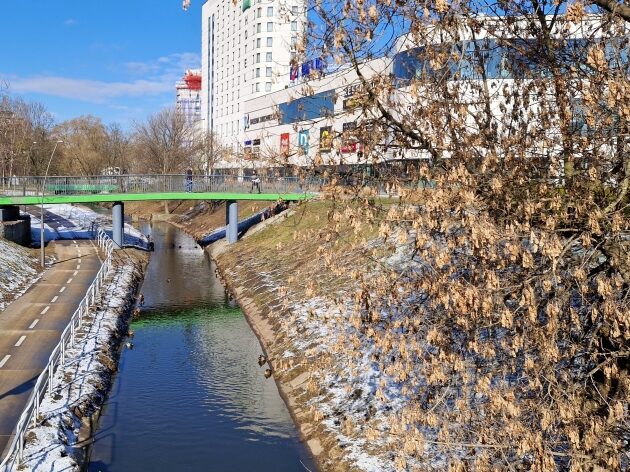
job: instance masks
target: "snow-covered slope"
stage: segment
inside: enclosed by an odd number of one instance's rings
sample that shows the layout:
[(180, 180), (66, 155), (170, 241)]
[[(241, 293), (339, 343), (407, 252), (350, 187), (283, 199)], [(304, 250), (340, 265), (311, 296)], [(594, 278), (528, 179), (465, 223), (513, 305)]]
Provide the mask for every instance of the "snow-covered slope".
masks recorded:
[(37, 259), (32, 257), (29, 250), (6, 240), (0, 238), (0, 312), (4, 309), (9, 302), (21, 294), (38, 278)]

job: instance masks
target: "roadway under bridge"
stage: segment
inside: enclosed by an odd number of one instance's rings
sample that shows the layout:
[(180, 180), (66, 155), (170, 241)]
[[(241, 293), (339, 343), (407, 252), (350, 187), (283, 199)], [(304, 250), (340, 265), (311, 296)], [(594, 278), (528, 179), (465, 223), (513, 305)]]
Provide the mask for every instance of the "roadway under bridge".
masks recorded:
[(323, 182), (319, 179), (304, 179), (296, 177), (243, 177), (216, 175), (205, 176), (183, 175), (131, 175), (75, 177), (69, 176), (57, 177), (14, 177), (4, 180), (0, 189), (0, 221), (10, 220), (11, 216), (16, 214), (16, 207), (20, 205), (35, 205), (73, 203), (112, 203), (113, 240), (116, 245), (122, 247), (124, 220), (124, 202), (134, 201), (194, 200), (226, 201), (226, 237), (230, 243), (236, 242), (238, 235), (238, 201), (298, 201), (312, 198), (320, 189)]

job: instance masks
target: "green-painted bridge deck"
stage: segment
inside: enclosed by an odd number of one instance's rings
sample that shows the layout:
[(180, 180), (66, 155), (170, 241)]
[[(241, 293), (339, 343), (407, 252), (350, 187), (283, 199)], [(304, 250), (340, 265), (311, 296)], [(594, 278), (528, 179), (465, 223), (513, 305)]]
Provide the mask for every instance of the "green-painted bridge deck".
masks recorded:
[[(63, 195), (44, 195), (43, 204), (80, 203), (122, 202), (137, 201), (189, 200), (225, 200), (276, 201), (280, 200), (287, 201), (300, 201), (313, 198), (314, 194), (304, 193), (240, 193), (218, 192), (164, 192), (160, 193), (110, 193)], [(0, 196), (0, 205), (30, 205), (42, 203), (42, 197), (35, 195), (25, 196)]]

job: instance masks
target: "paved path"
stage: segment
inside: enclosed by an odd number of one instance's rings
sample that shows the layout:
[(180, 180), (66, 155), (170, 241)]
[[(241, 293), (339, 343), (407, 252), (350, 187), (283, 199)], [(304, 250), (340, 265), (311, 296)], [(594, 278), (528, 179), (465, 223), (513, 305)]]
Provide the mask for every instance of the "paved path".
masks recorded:
[(44, 273), (43, 277), (18, 299), (9, 305), (0, 315), (0, 453), (0, 461), (4, 458), (4, 451), (10, 442), (11, 437), (28, 399), (35, 381), (46, 365), (50, 355), (60, 339), (62, 333), (100, 268), (100, 264), (95, 246), (89, 241), (55, 241), (48, 245), (48, 254), (55, 252), (56, 263)]

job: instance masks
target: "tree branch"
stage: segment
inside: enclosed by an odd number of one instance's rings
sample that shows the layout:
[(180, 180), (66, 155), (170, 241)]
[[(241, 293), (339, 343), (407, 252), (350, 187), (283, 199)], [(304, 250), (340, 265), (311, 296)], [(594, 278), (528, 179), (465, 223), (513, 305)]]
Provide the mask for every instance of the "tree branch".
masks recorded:
[(598, 6), (611, 13), (619, 16), (625, 20), (626, 22), (630, 22), (630, 6), (618, 2), (614, 0), (592, 0), (592, 3)]

